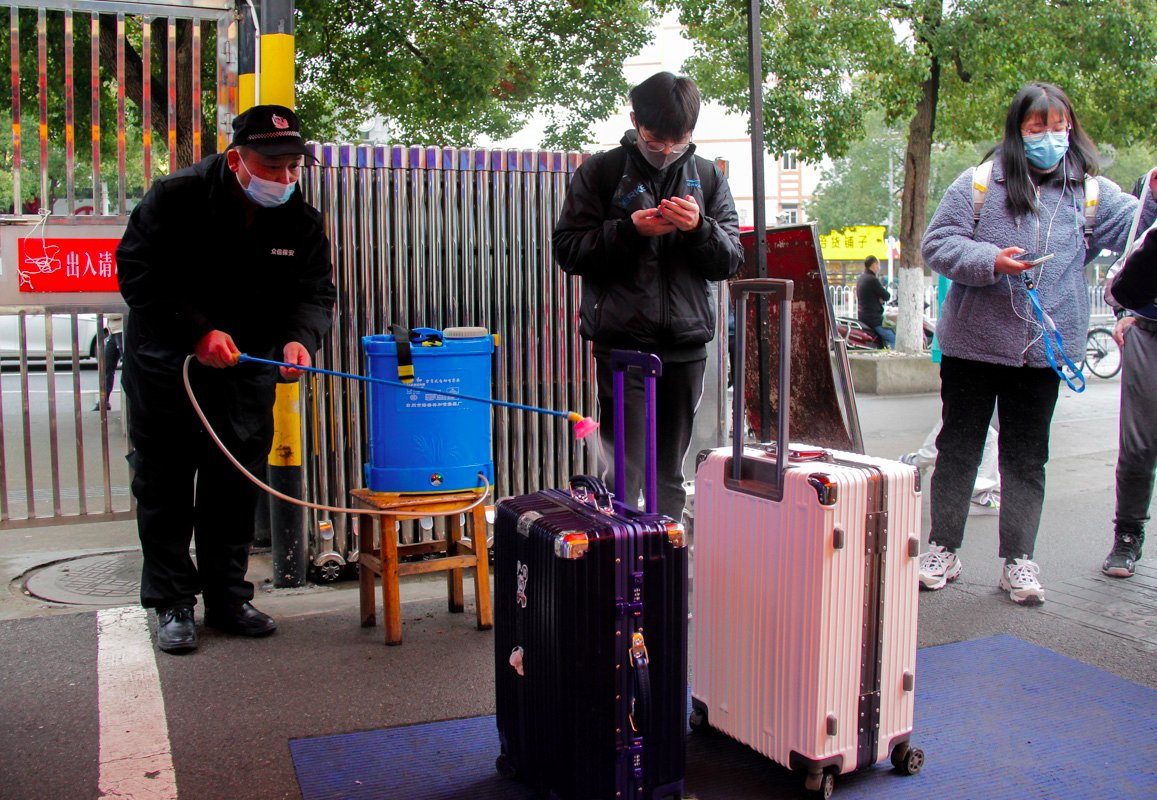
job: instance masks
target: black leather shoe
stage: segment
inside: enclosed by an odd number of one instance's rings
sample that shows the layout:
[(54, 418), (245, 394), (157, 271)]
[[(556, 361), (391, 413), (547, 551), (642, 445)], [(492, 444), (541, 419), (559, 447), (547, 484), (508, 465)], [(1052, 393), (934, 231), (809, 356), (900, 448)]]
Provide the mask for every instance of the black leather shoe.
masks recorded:
[(192, 651), (197, 648), (197, 635), (194, 620), (194, 612), (192, 606), (175, 606), (170, 608), (157, 609), (158, 629), (157, 643), (160, 650), (170, 653), (180, 653)]
[(270, 634), (277, 629), (277, 623), (272, 617), (257, 610), (250, 603), (246, 602), (238, 605), (207, 608), (205, 615), (205, 625), (229, 633), (252, 637), (258, 637)]

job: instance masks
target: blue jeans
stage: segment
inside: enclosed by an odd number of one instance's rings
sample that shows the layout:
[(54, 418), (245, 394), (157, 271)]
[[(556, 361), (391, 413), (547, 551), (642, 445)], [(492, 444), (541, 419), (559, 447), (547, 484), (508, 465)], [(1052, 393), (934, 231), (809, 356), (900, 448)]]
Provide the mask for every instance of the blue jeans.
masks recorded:
[(895, 334), (893, 329), (880, 325), (873, 328), (874, 332), (879, 336), (888, 347), (894, 349), (895, 347)]

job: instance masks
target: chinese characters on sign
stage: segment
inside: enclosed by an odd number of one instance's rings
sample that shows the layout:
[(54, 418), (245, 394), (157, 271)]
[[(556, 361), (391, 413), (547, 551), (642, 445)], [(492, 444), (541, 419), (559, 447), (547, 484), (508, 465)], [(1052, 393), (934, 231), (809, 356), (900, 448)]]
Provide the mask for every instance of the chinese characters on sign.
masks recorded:
[(114, 252), (120, 239), (81, 239), (26, 237), (18, 240), (18, 270), (19, 292), (118, 292)]
[(819, 239), (823, 258), (828, 261), (861, 261), (869, 255), (874, 255), (883, 262), (888, 259), (888, 248), (885, 240), (886, 228), (882, 226), (856, 226), (833, 232), (827, 235), (819, 235)]

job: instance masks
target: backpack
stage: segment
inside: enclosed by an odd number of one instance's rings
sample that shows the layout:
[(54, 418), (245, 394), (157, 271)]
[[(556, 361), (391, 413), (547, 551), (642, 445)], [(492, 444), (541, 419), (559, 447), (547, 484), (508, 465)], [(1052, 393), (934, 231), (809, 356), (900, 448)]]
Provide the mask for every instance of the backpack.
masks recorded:
[[(604, 202), (609, 206), (619, 182), (623, 176), (626, 165), (627, 155), (625, 147), (620, 147), (622, 157), (618, 160), (610, 158), (603, 159), (598, 181), (602, 191)], [(693, 153), (699, 178), (699, 185), (702, 191), (705, 204), (709, 204), (714, 195), (717, 186), (714, 163)], [(703, 208), (700, 213), (705, 213), (707, 209)], [(701, 168), (705, 166), (709, 168), (705, 170)]]
[[(972, 192), (973, 208), (973, 239), (978, 227), (981, 213), (986, 197), (994, 162), (990, 160), (978, 165), (974, 172)], [(1099, 184), (1094, 177), (1086, 175), (1084, 181), (1085, 197), (1084, 220), (1084, 238), (1086, 249), (1091, 247), (1092, 238), (1099, 196)]]

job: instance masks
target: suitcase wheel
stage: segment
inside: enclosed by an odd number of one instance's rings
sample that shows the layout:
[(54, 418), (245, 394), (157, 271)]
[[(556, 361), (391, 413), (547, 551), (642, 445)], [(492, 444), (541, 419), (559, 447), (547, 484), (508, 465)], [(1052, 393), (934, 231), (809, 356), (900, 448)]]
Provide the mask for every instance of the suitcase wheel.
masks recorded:
[(496, 759), (495, 766), (496, 770), (503, 778), (512, 779), (516, 777), (517, 772), (513, 764), (505, 754), (500, 754)]
[(919, 748), (910, 747), (907, 743), (902, 743), (894, 748), (891, 755), (891, 762), (896, 769), (906, 775), (914, 775), (920, 771), (924, 763), (924, 752)]
[(833, 773), (829, 771), (819, 773), (809, 773), (805, 780), (805, 788), (811, 797), (820, 798), (823, 800), (830, 800), (834, 792), (835, 786), (835, 777)]
[(698, 733), (705, 732), (708, 728), (708, 720), (706, 711), (696, 708), (692, 710), (689, 719), (689, 725), (692, 731)]

